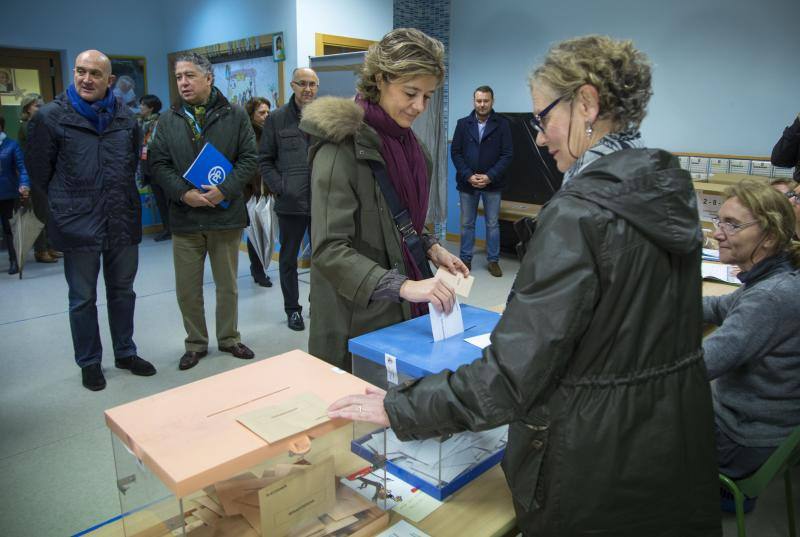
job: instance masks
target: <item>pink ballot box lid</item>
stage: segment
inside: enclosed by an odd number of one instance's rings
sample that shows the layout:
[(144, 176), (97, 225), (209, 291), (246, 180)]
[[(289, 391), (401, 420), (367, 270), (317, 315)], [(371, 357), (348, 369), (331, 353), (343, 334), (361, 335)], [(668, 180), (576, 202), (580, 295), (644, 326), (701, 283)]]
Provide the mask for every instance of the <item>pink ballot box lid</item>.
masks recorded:
[(296, 350), (107, 410), (105, 414), (107, 425), (147, 468), (154, 472), (177, 497), (183, 497), (204, 487), (232, 476), (288, 450), (298, 438), (308, 435), (316, 438), (347, 424), (345, 420), (328, 421), (304, 432), (270, 444), (237, 421), (237, 417), (254, 410), (280, 403), (304, 393), (313, 393), (328, 404), (343, 396), (363, 392), (369, 384), (302, 351)]

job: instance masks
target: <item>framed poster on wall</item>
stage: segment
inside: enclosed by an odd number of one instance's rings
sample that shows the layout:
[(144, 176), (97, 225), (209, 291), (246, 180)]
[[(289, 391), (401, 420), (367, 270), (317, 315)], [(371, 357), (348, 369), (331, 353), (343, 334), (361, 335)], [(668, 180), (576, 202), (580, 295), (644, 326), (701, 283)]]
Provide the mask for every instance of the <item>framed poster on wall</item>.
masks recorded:
[(128, 56), (109, 56), (112, 67), (112, 73), (116, 78), (113, 88), (114, 95), (135, 113), (139, 112), (139, 101), (141, 97), (147, 93), (146, 62), (146, 57)]
[(170, 88), (170, 95), (172, 102), (178, 98), (174, 73), (174, 63), (178, 55), (185, 52), (193, 52), (206, 56), (212, 64), (215, 85), (231, 103), (242, 105), (252, 97), (266, 97), (271, 103), (273, 108), (282, 105), (284, 101), (284, 62), (274, 60), (274, 39), (282, 33), (260, 35), (224, 43), (213, 44), (189, 50), (171, 53), (168, 57)]
[(16, 91), (16, 87), (14, 75), (14, 69), (7, 67), (0, 67), (0, 94), (14, 94)]

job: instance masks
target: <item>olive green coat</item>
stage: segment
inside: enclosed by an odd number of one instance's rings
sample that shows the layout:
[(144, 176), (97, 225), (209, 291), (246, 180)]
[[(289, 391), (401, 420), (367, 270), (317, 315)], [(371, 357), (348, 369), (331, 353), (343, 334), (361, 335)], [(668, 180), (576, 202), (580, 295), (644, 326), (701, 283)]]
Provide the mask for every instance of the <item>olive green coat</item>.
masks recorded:
[(309, 159), (311, 166), (311, 239), (312, 243), (309, 353), (350, 371), (350, 357), (347, 347), (347, 339), (409, 319), (412, 313), (407, 302), (369, 301), (378, 283), (391, 268), (405, 275), (400, 238), (379, 187), (368, 164), (368, 159), (384, 163), (379, 151), (381, 141), (377, 133), (363, 122), (363, 109), (352, 100), (324, 96), (305, 107), (299, 128), (313, 136)]

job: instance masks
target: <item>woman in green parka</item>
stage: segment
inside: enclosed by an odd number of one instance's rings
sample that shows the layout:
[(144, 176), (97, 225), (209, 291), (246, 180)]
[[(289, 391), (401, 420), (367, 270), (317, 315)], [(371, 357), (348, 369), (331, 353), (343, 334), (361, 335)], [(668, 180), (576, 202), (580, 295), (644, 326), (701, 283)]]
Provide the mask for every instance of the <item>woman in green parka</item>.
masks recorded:
[(451, 311), (455, 298), (453, 290), (435, 278), (426, 278), (401, 238), (370, 166), (370, 160), (383, 166), (400, 202), (408, 209), (415, 233), (420, 237), (427, 259), (453, 273), (468, 275), (468, 267), (425, 232), (431, 169), (430, 158), (410, 128), (415, 119), (425, 111), (429, 99), (444, 79), (444, 49), (441, 43), (417, 30), (401, 28), (392, 31), (368, 50), (358, 85), (356, 100), (328, 97), (319, 98), (304, 108), (300, 128), (313, 137), (310, 152), (312, 191), (311, 239), (312, 243), (309, 352), (345, 370), (351, 370), (348, 339), (428, 312), (428, 303), (439, 310)]
[(643, 148), (638, 131), (652, 93), (650, 63), (630, 42), (590, 35), (556, 44), (530, 78), (537, 143), (546, 147), (565, 176), (562, 187), (541, 212), (514, 285), (514, 293), (481, 358), (454, 371), (446, 371), (378, 393), (346, 397), (330, 406), (329, 415), (390, 425), (401, 440), (428, 438), (464, 430), (483, 430), (509, 423), (508, 447), (502, 465), (514, 500), (518, 525), (524, 535), (542, 537), (708, 537), (721, 535), (712, 403), (701, 346), (702, 319), (700, 257), (702, 240), (691, 177), (669, 152)]

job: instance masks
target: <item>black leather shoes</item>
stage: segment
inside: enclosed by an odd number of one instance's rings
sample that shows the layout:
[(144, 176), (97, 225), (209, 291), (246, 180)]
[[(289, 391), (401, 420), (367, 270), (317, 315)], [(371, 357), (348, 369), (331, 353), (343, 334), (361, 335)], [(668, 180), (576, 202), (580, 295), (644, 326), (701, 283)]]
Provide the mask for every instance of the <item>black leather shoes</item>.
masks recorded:
[(262, 287), (272, 287), (272, 283), (269, 277), (263, 274), (254, 274), (253, 277), (255, 283)]
[(115, 359), (115, 364), (116, 368), (121, 369), (130, 370), (132, 374), (139, 376), (151, 376), (156, 374), (156, 369), (151, 363), (135, 355), (119, 359)]
[(99, 363), (84, 366), (81, 370), (82, 374), (82, 383), (84, 387), (92, 391), (98, 391), (103, 390), (106, 386), (106, 381), (103, 374), (101, 364)]
[(207, 355), (207, 351), (186, 351), (180, 359), (179, 364), (179, 370), (186, 370), (196, 366), (200, 359)]
[(288, 314), (288, 321), (287, 323), (289, 328), (296, 331), (303, 331), (305, 327), (303, 318), (301, 312), (293, 312), (290, 314)]
[(220, 346), (219, 349), (222, 352), (226, 352), (232, 354), (234, 357), (242, 359), (250, 359), (254, 358), (254, 352), (242, 343), (237, 343), (233, 345), (228, 347), (224, 347)]

